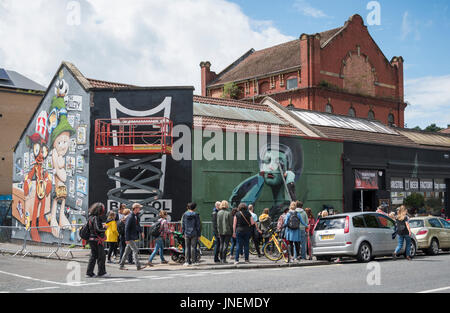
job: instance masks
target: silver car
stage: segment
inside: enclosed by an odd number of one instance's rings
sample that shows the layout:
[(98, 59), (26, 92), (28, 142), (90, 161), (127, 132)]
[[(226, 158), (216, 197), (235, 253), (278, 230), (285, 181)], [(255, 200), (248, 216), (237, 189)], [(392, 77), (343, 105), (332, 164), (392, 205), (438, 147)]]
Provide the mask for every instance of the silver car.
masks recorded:
[[(335, 215), (320, 219), (317, 224), (312, 239), (312, 253), (319, 260), (331, 260), (332, 257), (348, 256), (357, 258), (361, 262), (370, 262), (374, 257), (392, 255), (397, 245), (397, 238), (392, 238), (395, 227), (395, 223), (392, 219), (385, 215), (372, 212), (358, 212)], [(411, 243), (411, 257), (416, 256), (417, 246), (417, 239), (412, 232)], [(405, 253), (405, 244), (400, 253)]]

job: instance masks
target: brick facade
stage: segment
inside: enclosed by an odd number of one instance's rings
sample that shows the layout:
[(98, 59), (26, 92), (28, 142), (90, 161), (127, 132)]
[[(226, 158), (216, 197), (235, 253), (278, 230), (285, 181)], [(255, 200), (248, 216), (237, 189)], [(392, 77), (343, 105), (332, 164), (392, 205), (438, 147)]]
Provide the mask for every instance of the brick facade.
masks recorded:
[(251, 51), (218, 75), (210, 70), (211, 62), (201, 62), (202, 82), (202, 96), (222, 97), (224, 84), (234, 82), (240, 89), (239, 100), (259, 101), (265, 96), (269, 95), (285, 106), (293, 106), (297, 108), (326, 112), (328, 110), (336, 114), (349, 115), (352, 110), (356, 117), (369, 118), (369, 111), (378, 120), (385, 124), (392, 123), (400, 127), (404, 127), (404, 111), (407, 106), (404, 102), (403, 57), (395, 57), (389, 61), (369, 34), (361, 16), (355, 14), (340, 28), (312, 35), (302, 34), (299, 39), (283, 44), (259, 51)]

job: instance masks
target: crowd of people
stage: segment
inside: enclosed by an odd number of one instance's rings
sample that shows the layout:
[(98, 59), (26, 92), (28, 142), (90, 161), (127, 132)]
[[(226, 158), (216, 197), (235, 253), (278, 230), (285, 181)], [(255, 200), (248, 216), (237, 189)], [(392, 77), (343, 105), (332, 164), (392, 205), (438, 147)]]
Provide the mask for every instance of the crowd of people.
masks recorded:
[[(263, 255), (261, 248), (269, 241), (274, 231), (282, 238), (288, 242), (291, 256), (293, 261), (312, 260), (311, 238), (315, 228), (320, 219), (330, 215), (329, 210), (322, 210), (315, 219), (310, 207), (303, 209), (303, 203), (299, 201), (291, 202), (290, 206), (285, 209), (277, 221), (273, 221), (269, 214), (269, 208), (264, 208), (259, 218), (254, 211), (254, 206), (241, 203), (238, 207), (231, 209), (227, 200), (216, 202), (212, 214), (213, 233), (215, 238), (214, 263), (228, 264), (227, 256), (230, 252), (230, 259), (237, 265), (240, 261), (240, 256), (244, 256), (244, 263), (250, 263), (250, 240), (252, 240), (259, 258)], [(119, 266), (120, 270), (127, 270), (124, 263), (135, 264), (138, 271), (153, 265), (153, 260), (158, 252), (162, 264), (168, 263), (164, 258), (164, 243), (170, 234), (167, 218), (167, 212), (160, 210), (156, 234), (152, 233), (155, 240), (155, 247), (146, 264), (141, 264), (138, 256), (139, 250), (136, 242), (144, 238), (143, 230), (140, 224), (139, 217), (142, 205), (135, 203), (129, 210), (125, 205), (121, 205), (117, 213), (111, 211), (106, 215), (105, 206), (101, 203), (96, 203), (89, 208), (88, 224), (90, 236), (88, 240), (91, 252), (87, 270), (86, 277), (107, 277), (105, 262), (113, 263), (112, 258), (119, 259)], [(189, 203), (181, 219), (181, 229), (184, 239), (185, 266), (198, 265), (199, 260), (197, 244), (201, 234), (201, 222), (196, 203)], [(410, 254), (411, 231), (406, 207), (402, 206), (396, 212), (386, 213), (380, 206), (376, 212), (382, 214), (389, 215), (396, 223), (396, 230), (393, 236), (398, 236), (398, 245), (393, 254), (394, 260), (405, 242), (407, 259), (411, 259)], [(98, 275), (94, 274), (95, 263), (98, 267)], [(339, 214), (333, 210), (331, 214)], [(334, 261), (339, 262), (340, 257)]]
[(217, 202), (212, 213), (213, 234), (216, 239), (216, 244), (214, 252), (214, 263), (228, 263), (227, 256), (229, 243), (231, 240), (230, 255), (236, 265), (240, 262), (240, 255), (244, 255), (244, 263), (249, 263), (249, 247), (250, 240), (252, 240), (258, 257), (262, 256), (261, 248), (270, 240), (273, 231), (278, 232), (279, 236), (287, 240), (293, 260), (298, 261), (312, 259), (311, 246), (311, 237), (316, 221), (310, 208), (303, 209), (303, 203), (299, 201), (292, 202), (284, 211), (276, 222), (270, 217), (268, 208), (263, 209), (262, 213), (259, 217), (255, 214), (253, 205), (247, 205), (243, 202), (236, 208), (230, 210), (228, 201)]

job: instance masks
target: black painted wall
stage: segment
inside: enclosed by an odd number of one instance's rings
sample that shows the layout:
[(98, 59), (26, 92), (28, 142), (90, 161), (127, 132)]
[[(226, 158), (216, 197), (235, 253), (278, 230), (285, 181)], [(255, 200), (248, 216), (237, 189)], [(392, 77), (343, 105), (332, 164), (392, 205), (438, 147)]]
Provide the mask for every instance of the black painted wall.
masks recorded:
[[(146, 88), (110, 90), (95, 90), (91, 107), (91, 152), (89, 161), (91, 172), (89, 186), (90, 202), (94, 203), (100, 201), (108, 205), (107, 192), (116, 187), (116, 183), (107, 177), (106, 172), (110, 169), (115, 167), (113, 159), (109, 156), (94, 153), (95, 120), (112, 118), (112, 114), (116, 111), (116, 117), (168, 116), (173, 122), (175, 127), (185, 125), (187, 129), (192, 129), (193, 119), (193, 87), (188, 87)], [(169, 155), (166, 160), (164, 191), (162, 199), (171, 201), (170, 215), (172, 221), (178, 221), (185, 210), (186, 204), (191, 201), (192, 187), (192, 165), (191, 160), (176, 161)], [(147, 195), (136, 193), (125, 194), (126, 199), (134, 200), (146, 198)], [(124, 172), (124, 177), (133, 178), (137, 173), (130, 170), (129, 174)], [(118, 203), (109, 202), (108, 209), (114, 209)], [(143, 158), (143, 155), (135, 156), (129, 154), (128, 158)], [(161, 112), (150, 112), (163, 107), (167, 103)], [(161, 162), (152, 164), (161, 168)], [(161, 187), (156, 182), (153, 187)], [(120, 108), (121, 106), (127, 109)]]

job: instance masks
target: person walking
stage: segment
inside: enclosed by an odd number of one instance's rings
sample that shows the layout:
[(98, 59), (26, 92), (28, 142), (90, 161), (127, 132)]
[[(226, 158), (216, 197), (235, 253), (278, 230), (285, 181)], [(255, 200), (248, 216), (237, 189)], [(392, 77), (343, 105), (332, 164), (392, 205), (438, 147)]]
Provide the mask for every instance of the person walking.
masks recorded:
[(217, 214), (217, 221), (218, 233), (220, 237), (220, 243), (221, 241), (220, 250), (220, 261), (224, 264), (228, 263), (226, 259), (228, 246), (231, 238), (233, 234), (233, 217), (229, 209), (229, 203), (225, 200), (220, 203), (219, 210)]
[(237, 241), (237, 250), (235, 254), (235, 264), (239, 264), (239, 257), (242, 246), (244, 251), (245, 263), (249, 263), (249, 240), (251, 235), (252, 227), (255, 223), (245, 203), (241, 203), (238, 207), (238, 211), (235, 216), (233, 222), (233, 236)]
[(153, 253), (150, 255), (149, 260), (147, 264), (149, 267), (153, 266), (152, 262), (157, 253), (159, 252), (160, 257), (161, 261), (161, 264), (169, 264), (167, 263), (169, 262), (164, 259), (164, 243), (167, 237), (170, 233), (169, 229), (168, 228), (167, 216), (167, 212), (163, 210), (160, 210), (159, 215), (160, 219), (156, 222), (160, 224), (160, 226), (159, 230), (160, 230), (159, 234), (160, 235), (155, 238), (155, 247)]
[(89, 209), (89, 213), (88, 222), (90, 235), (89, 238), (89, 244), (91, 252), (87, 268), (86, 277), (89, 278), (93, 278), (97, 276), (94, 273), (95, 265), (97, 262), (97, 267), (98, 273), (97, 277), (107, 277), (109, 276), (106, 271), (106, 267), (105, 263), (106, 259), (104, 243), (105, 239), (105, 230), (101, 221), (104, 216), (106, 211), (105, 206), (101, 203), (94, 203)]
[(309, 228), (308, 218), (307, 214), (303, 208), (303, 202), (299, 201), (296, 201), (296, 212), (300, 213), (302, 221), (300, 224), (299, 229), (300, 235), (301, 255), (301, 259), (299, 256), (298, 260), (300, 261), (300, 259), (306, 260), (307, 244), (307, 231), (309, 231), (308, 226)]
[[(130, 210), (126, 208), (122, 212), (122, 216), (117, 224), (118, 231), (119, 235), (119, 263), (122, 258), (125, 251), (126, 246), (125, 233), (125, 225), (127, 217), (129, 216), (131, 212)], [(134, 264), (132, 257), (132, 256), (131, 252), (128, 257), (128, 263), (130, 264)]]
[(311, 239), (314, 233), (315, 219), (313, 214), (311, 208), (306, 208), (305, 211), (307, 215), (308, 219), (308, 230), (307, 234), (308, 252), (308, 259), (311, 260), (312, 260), (312, 244)]
[(114, 263), (110, 260), (113, 253), (115, 258), (119, 255), (117, 250), (118, 246), (119, 233), (118, 232), (116, 218), (116, 213), (112, 211), (110, 211), (108, 215), (108, 218), (106, 222), (106, 232), (105, 230), (106, 237), (106, 241), (109, 249), (108, 254), (108, 264)]
[(296, 212), (296, 203), (292, 202), (289, 208), (289, 211), (286, 216), (284, 223), (285, 229), (286, 227), (285, 234), (285, 238), (289, 243), (291, 254), (296, 260), (300, 251), (300, 223), (304, 226), (308, 225), (302, 221), (301, 213)]
[(407, 260), (411, 260), (410, 250), (411, 248), (411, 231), (409, 223), (409, 219), (407, 215), (407, 208), (403, 205), (399, 208), (396, 220), (396, 226), (397, 232), (396, 230), (398, 240), (398, 244), (393, 254), (393, 260), (397, 260), (396, 259), (403, 246), (404, 241), (406, 245), (405, 249), (406, 255)]
[(219, 256), (220, 252), (220, 237), (218, 233), (217, 224), (217, 215), (219, 211), (221, 203), (220, 201), (216, 201), (214, 209), (213, 207), (212, 218), (213, 234), (215, 239), (214, 248), (214, 262), (216, 263), (220, 263), (220, 260)]
[(141, 233), (143, 236), (141, 225), (140, 227), (139, 217), (138, 217), (142, 207), (142, 205), (135, 203), (132, 207), (132, 211), (126, 219), (125, 228), (125, 239), (126, 247), (124, 253), (120, 262), (120, 270), (126, 270), (125, 266), (125, 262), (131, 252), (132, 253), (135, 261), (136, 267), (138, 271), (143, 269), (147, 266), (141, 266), (139, 259), (139, 250), (137, 245), (135, 241), (139, 240)]
[(201, 223), (199, 213), (195, 212), (197, 205), (196, 203), (189, 203), (187, 206), (187, 210), (182, 217), (182, 232), (184, 236), (185, 240), (185, 262), (184, 266), (188, 266), (193, 264), (198, 265), (197, 245), (198, 239), (201, 234)]

